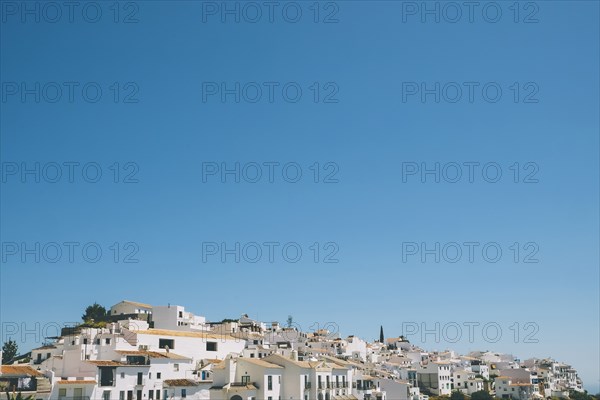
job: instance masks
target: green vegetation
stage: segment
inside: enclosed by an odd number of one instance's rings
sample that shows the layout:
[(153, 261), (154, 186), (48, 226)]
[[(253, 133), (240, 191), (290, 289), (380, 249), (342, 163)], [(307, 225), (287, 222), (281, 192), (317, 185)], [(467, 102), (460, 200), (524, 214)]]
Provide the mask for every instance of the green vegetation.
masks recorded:
[(13, 360), (13, 358), (17, 355), (18, 351), (18, 346), (15, 340), (10, 339), (2, 345), (2, 364), (6, 364)]
[(465, 400), (465, 395), (461, 392), (457, 390), (456, 390), (452, 392), (450, 396), (450, 400)]
[(106, 322), (108, 315), (107, 310), (102, 306), (97, 303), (95, 303), (85, 308), (85, 312), (82, 316), (82, 320), (86, 323), (101, 322)]
[(104, 328), (107, 326), (107, 322), (105, 321), (98, 321), (90, 320), (83, 323), (84, 324), (79, 324), (78, 327), (93, 328)]
[(600, 398), (600, 394), (594, 395), (596, 396), (590, 395), (589, 395), (587, 391), (581, 392), (571, 390), (569, 394), (569, 398), (573, 400), (599, 400)]
[(33, 400), (34, 398), (33, 394), (26, 397), (23, 397), (22, 393), (20, 392), (19, 392), (15, 395), (14, 391), (12, 394), (7, 390), (6, 391), (7, 399), (10, 400)]
[(493, 398), (487, 391), (483, 390), (482, 390), (480, 391), (479, 391), (472, 393), (471, 398), (471, 400), (492, 400)]

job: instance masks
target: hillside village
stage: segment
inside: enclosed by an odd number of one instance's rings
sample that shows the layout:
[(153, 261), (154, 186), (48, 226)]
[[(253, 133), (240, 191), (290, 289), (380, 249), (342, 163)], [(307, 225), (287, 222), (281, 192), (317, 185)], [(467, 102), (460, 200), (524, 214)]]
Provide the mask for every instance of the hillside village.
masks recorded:
[(584, 392), (576, 370), (569, 365), (550, 359), (532, 359), (521, 361), (510, 355), (477, 351), (462, 356), (453, 351), (431, 352), (414, 345), (401, 336), (368, 342), (355, 336), (344, 337), (324, 329), (308, 333), (276, 322), (264, 323), (243, 315), (239, 319), (211, 322), (176, 305), (158, 306), (130, 301), (122, 301), (110, 307), (101, 321), (93, 320), (72, 328), (65, 328), (53, 341), (33, 350), (25, 357), (17, 357), (8, 365), (1, 365), (0, 380), (3, 398), (15, 398), (18, 392), (24, 398), (43, 400), (378, 400), (429, 400), (439, 396), (451, 399), (530, 399), (571, 398)]

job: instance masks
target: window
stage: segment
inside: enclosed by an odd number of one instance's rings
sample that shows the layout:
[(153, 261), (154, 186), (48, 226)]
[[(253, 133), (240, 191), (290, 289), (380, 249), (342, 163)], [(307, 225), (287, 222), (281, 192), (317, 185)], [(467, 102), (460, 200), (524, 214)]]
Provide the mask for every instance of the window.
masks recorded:
[(125, 400), (125, 391), (120, 391), (119, 394), (119, 400)]
[(103, 391), (103, 395), (102, 396), (103, 400), (110, 400), (110, 393), (112, 392), (108, 391)]
[(105, 344), (108, 345), (110, 345), (111, 341), (111, 340), (110, 338), (106, 338), (105, 340)]
[(156, 390), (156, 400), (160, 400), (160, 390)]
[(122, 371), (120, 375), (121, 379), (124, 379), (125, 377), (125, 373), (123, 372)]
[(86, 338), (83, 339), (83, 344), (86, 345), (88, 344), (88, 339)]
[[(273, 390), (272, 385), (272, 376), (270, 375), (269, 374), (268, 379), (267, 390)], [(269, 400), (271, 400), (270, 398)]]
[(100, 386), (114, 386), (116, 368), (114, 367), (99, 367), (100, 377)]
[(142, 372), (138, 372), (137, 375), (137, 385), (142, 385), (143, 383), (143, 374)]
[(250, 383), (250, 377), (249, 375), (245, 375), (243, 376), (242, 377), (242, 384), (247, 385)]
[(164, 349), (168, 347), (171, 350), (175, 348), (173, 339), (159, 339), (159, 348)]
[(186, 389), (181, 389), (181, 398), (186, 398), (186, 395), (187, 397)]
[(207, 342), (206, 345), (206, 351), (217, 351), (217, 342)]
[[(161, 379), (161, 372), (157, 372), (156, 377), (157, 379)], [(157, 398), (158, 400), (158, 395)]]
[(179, 364), (173, 364), (174, 368), (174, 371), (177, 371), (175, 372), (179, 371)]
[(151, 379), (152, 377), (151, 372), (149, 372), (148, 377), (148, 379)]
[(253, 353), (251, 353), (250, 356), (250, 358), (255, 358), (255, 354)]
[(100, 345), (100, 340), (98, 337), (95, 341), (96, 346), (97, 345)]
[(66, 397), (66, 388), (60, 388), (58, 393), (59, 399), (65, 397)]
[(151, 400), (153, 400), (154, 396), (154, 392), (153, 390), (149, 390), (148, 394), (148, 398)]

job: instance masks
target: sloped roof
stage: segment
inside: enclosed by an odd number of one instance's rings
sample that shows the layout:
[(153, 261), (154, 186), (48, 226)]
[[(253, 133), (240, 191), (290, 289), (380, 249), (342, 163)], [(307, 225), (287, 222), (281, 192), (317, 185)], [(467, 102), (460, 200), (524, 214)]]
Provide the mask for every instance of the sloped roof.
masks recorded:
[(126, 300), (124, 300), (120, 302), (123, 303), (125, 303), (140, 307), (147, 308), (152, 308), (153, 306), (149, 304), (138, 302)]
[(109, 360), (86, 360), (86, 362), (97, 366), (108, 366), (115, 367), (122, 366), (126, 366), (128, 365), (121, 362), (120, 362)]
[(252, 358), (248, 358), (244, 357), (245, 358), (238, 358), (238, 361), (248, 362), (266, 368), (283, 368), (282, 366), (265, 361), (261, 359)]
[(160, 358), (185, 360), (189, 360), (191, 358), (169, 352), (142, 351), (134, 350), (116, 350), (116, 352), (124, 355), (147, 356), (151, 358)]
[(146, 330), (133, 330), (136, 334), (143, 335), (160, 335), (165, 336), (188, 337), (193, 337), (210, 339), (235, 340), (240, 340), (230, 335), (209, 333), (205, 332), (179, 331), (174, 330), (158, 329), (148, 329)]
[(40, 377), (44, 376), (42, 373), (34, 369), (28, 365), (2, 365), (0, 368), (0, 375), (7, 376), (29, 376)]
[(199, 385), (195, 382), (191, 380), (187, 379), (165, 379), (167, 380), (163, 380), (163, 384), (164, 384), (171, 387), (183, 387), (195, 386)]
[(56, 346), (52, 345), (44, 345), (46, 346), (42, 346), (37, 348), (32, 349), (32, 351), (39, 350), (52, 349), (56, 349)]

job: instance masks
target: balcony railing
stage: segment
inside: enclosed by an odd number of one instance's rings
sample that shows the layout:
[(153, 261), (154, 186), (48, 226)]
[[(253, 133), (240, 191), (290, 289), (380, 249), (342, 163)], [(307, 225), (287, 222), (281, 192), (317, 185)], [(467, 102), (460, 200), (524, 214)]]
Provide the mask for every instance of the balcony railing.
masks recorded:
[(68, 396), (70, 397), (62, 396), (64, 397), (59, 397), (56, 399), (61, 400), (90, 400), (90, 397), (88, 396)]
[(305, 389), (310, 389), (311, 387), (311, 382), (305, 382), (305, 386), (304, 384)]
[(258, 384), (256, 382), (252, 382), (248, 381), (249, 382), (232, 382), (231, 381), (230, 386), (235, 387), (243, 387), (248, 385), (252, 385), (258, 388)]

